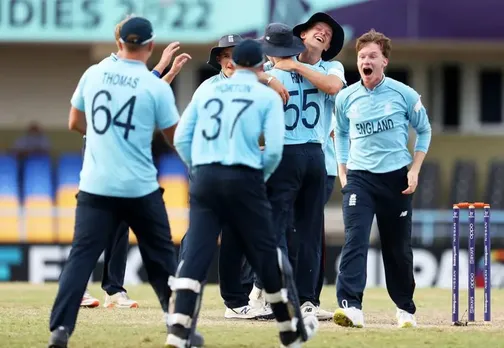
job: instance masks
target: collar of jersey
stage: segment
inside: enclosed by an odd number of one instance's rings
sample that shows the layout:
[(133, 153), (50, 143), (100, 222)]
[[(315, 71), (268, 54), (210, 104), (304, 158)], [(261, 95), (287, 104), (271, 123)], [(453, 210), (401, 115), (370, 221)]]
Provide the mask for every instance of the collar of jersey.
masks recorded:
[(142, 65), (146, 67), (145, 63), (141, 61), (137, 60), (128, 59), (116, 57), (118, 61), (120, 61), (131, 64), (138, 65)]
[(258, 81), (258, 77), (257, 76), (254, 72), (242, 69), (235, 71), (231, 78), (232, 79), (238, 78), (246, 80), (253, 80)]
[(367, 89), (369, 88), (365, 87), (361, 78), (360, 82), (363, 88), (368, 92), (373, 92), (377, 90), (377, 89), (383, 85), (386, 79), (385, 80), (385, 76), (383, 73), (381, 81), (372, 89)]
[(228, 78), (222, 70), (221, 69), (220, 74), (221, 78), (225, 79), (229, 79)]

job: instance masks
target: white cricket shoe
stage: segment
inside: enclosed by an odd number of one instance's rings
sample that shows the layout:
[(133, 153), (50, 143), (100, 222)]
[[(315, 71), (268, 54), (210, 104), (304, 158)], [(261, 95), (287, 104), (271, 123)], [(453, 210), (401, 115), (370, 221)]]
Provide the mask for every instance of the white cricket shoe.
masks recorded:
[(344, 327), (348, 327), (363, 328), (365, 324), (364, 323), (364, 319), (362, 310), (355, 307), (347, 308), (347, 300), (342, 300), (343, 307), (336, 310), (333, 316), (333, 319), (336, 324)]
[(249, 295), (249, 306), (256, 308), (261, 308), (265, 307), (266, 303), (263, 290), (258, 288), (254, 285)]
[(105, 302), (103, 306), (107, 308), (138, 308), (138, 304), (137, 301), (131, 300), (125, 292), (120, 292), (111, 296), (107, 294), (106, 294), (105, 298)]
[(265, 306), (261, 307), (253, 307), (249, 305), (235, 308), (226, 308), (224, 316), (227, 319), (262, 319), (268, 317), (272, 315), (272, 309)]
[(315, 315), (319, 321), (324, 321), (331, 320), (333, 317), (333, 313), (324, 310), (308, 301), (304, 303), (303, 303), (300, 308), (301, 309), (301, 313), (303, 317), (304, 318), (310, 315)]
[(92, 296), (90, 294), (87, 289), (86, 290), (82, 298), (80, 306), (83, 307), (90, 308), (94, 308), (99, 306), (100, 305), (100, 301)]
[(173, 334), (168, 334), (167, 337), (164, 347), (167, 348), (185, 348), (187, 345), (187, 340), (184, 340), (180, 338)]
[(316, 316), (319, 321), (327, 321), (332, 320), (334, 314), (326, 310), (320, 308), (320, 306), (315, 307), (317, 308)]
[(274, 319), (274, 315), (270, 304), (266, 302), (264, 294), (266, 293), (263, 290), (258, 288), (254, 285), (252, 290), (249, 296), (249, 306), (253, 308), (264, 313), (256, 319), (263, 319), (267, 320)]
[(414, 315), (407, 312), (401, 309), (397, 308), (396, 317), (398, 324), (396, 325), (400, 328), (406, 328), (417, 327), (417, 325), (416, 320)]

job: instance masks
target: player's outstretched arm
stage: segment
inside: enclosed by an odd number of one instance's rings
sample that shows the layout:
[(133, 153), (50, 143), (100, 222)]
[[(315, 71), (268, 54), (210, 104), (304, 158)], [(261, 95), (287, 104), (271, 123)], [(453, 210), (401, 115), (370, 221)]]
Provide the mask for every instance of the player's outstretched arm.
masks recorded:
[(289, 93), (288, 91), (280, 81), (275, 77), (271, 75), (264, 72), (261, 72), (257, 74), (260, 82), (268, 86), (278, 93), (282, 99), (284, 105), (288, 103), (289, 97)]
[[(285, 59), (277, 62), (276, 61), (275, 68), (282, 70), (295, 72), (301, 75), (310, 81), (313, 85), (326, 94), (333, 95), (337, 94), (344, 86), (344, 78), (342, 75), (334, 73), (333, 68), (330, 69), (327, 74), (316, 71), (305, 65), (292, 59)], [(344, 68), (340, 63), (342, 69)], [(344, 72), (342, 72), (343, 76)]]
[(167, 74), (163, 76), (163, 80), (168, 83), (171, 84), (174, 78), (178, 75), (185, 64), (192, 58), (189, 54), (185, 53), (182, 53), (176, 57), (169, 72)]
[(153, 70), (157, 72), (160, 76), (169, 65), (174, 55), (180, 48), (180, 42), (176, 41), (171, 43), (165, 48), (163, 52), (160, 60)]
[(282, 100), (275, 96), (268, 104), (266, 110), (263, 130), (265, 145), (264, 149), (262, 153), (263, 159), (265, 181), (267, 181), (277, 168), (282, 158), (285, 132), (285, 118)]

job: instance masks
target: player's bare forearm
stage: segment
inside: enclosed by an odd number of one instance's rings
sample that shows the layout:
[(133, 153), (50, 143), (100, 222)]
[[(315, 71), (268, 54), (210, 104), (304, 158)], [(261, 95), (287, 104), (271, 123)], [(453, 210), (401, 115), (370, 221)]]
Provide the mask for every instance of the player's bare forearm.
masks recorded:
[(159, 74), (160, 76), (163, 73), (167, 66), (167, 64), (165, 67), (165, 64), (161, 62), (159, 62), (154, 68), (153, 70), (157, 71)]
[(180, 72), (183, 67), (188, 61), (192, 59), (190, 55), (186, 53), (181, 53), (183, 54), (178, 55), (175, 59), (170, 70), (169, 71), (162, 79), (170, 85), (175, 78)]
[(82, 135), (86, 135), (86, 127), (82, 126), (83, 127), (79, 126), (77, 126), (75, 127), (70, 129), (70, 130), (75, 131), (81, 134)]
[(268, 79), (272, 76), (264, 72), (260, 72), (258, 73), (257, 74), (259, 82), (263, 83), (264, 84), (268, 84)]
[(73, 107), (72, 107), (70, 111), (69, 118), (69, 130), (78, 132), (82, 135), (86, 135), (86, 131), (87, 125), (85, 117), (85, 113)]
[(410, 170), (415, 171), (419, 173), (422, 165), (426, 156), (426, 153), (421, 151), (416, 151), (414, 154), (413, 162), (411, 166)]
[(278, 93), (282, 99), (284, 105), (288, 103), (289, 97), (289, 92), (279, 80), (264, 72), (260, 72), (257, 74), (258, 78), (259, 82), (260, 82), (268, 86)]
[(168, 73), (164, 75), (162, 79), (169, 84), (171, 84), (174, 79), (176, 76), (176, 74), (170, 71)]
[(338, 174), (341, 178), (341, 176), (345, 176), (346, 178), (347, 172), (347, 168), (346, 164), (338, 164)]
[(161, 130), (161, 132), (165, 141), (171, 148), (175, 149), (174, 143), (174, 139), (176, 128), (177, 130), (177, 125), (174, 125), (174, 126), (164, 129)]
[(338, 164), (338, 175), (342, 189), (345, 185), (346, 187), (347, 179), (347, 168), (346, 164)]
[(326, 75), (316, 71), (302, 64), (299, 63), (295, 65), (295, 72), (303, 76), (307, 79), (316, 87), (320, 90), (330, 95), (334, 95), (338, 93), (343, 87), (343, 83), (340, 78), (335, 75)]

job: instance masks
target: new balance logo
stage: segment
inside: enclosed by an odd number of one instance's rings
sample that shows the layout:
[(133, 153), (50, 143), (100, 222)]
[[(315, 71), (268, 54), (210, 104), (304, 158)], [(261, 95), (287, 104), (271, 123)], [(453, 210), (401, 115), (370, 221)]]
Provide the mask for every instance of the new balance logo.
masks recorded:
[(240, 314), (244, 314), (245, 315), (249, 312), (251, 308), (247, 306), (245, 306), (240, 312)]
[(349, 206), (355, 206), (356, 204), (357, 197), (356, 194), (351, 194), (349, 198)]
[(307, 313), (311, 313), (313, 309), (310, 307), (309, 307), (305, 309), (306, 314)]
[(408, 211), (405, 211), (401, 212), (401, 213), (399, 217), (406, 217), (408, 213)]

